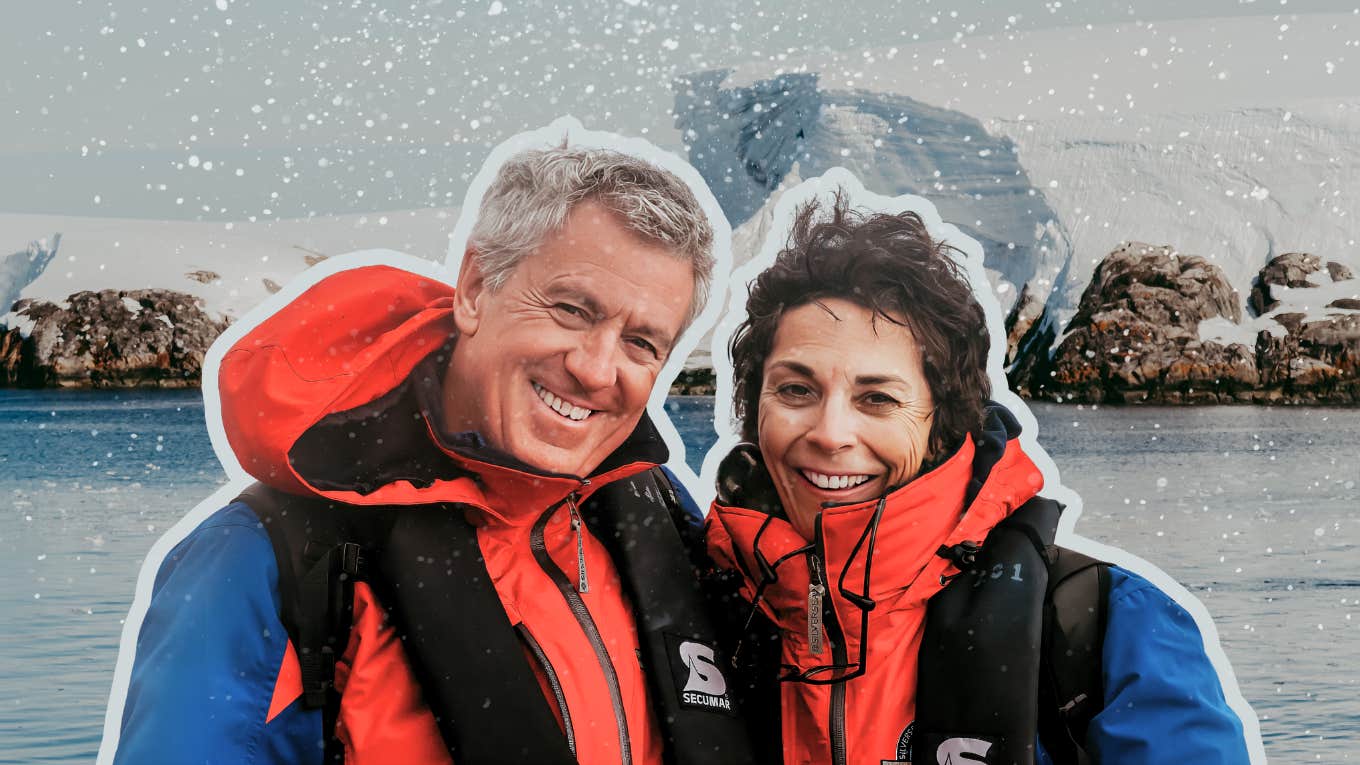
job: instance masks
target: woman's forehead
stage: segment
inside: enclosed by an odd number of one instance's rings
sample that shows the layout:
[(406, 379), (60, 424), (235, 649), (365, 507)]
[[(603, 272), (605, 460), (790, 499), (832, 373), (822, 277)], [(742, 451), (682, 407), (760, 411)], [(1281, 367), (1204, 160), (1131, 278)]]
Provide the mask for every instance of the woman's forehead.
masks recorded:
[(780, 319), (765, 366), (767, 371), (778, 369), (815, 376), (838, 375), (853, 380), (897, 377), (907, 379), (921, 373), (920, 350), (909, 328), (876, 314), (871, 309), (842, 298), (829, 298), (788, 309)]

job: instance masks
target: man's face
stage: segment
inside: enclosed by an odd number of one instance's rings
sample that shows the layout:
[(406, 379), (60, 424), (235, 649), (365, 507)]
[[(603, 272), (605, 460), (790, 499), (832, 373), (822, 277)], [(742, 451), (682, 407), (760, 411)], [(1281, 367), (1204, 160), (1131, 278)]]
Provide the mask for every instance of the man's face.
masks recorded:
[(684, 325), (693, 294), (693, 266), (659, 245), (639, 239), (610, 210), (592, 200), (575, 205), (561, 229), (547, 237), (536, 252), (522, 259), (499, 290), (488, 290), (471, 252), (463, 259), (454, 310), (459, 333), (444, 389), (448, 410), (445, 425), (459, 431), (476, 430), (495, 447), (532, 466), (548, 472), (587, 476), (629, 436), (641, 417), (657, 377)]

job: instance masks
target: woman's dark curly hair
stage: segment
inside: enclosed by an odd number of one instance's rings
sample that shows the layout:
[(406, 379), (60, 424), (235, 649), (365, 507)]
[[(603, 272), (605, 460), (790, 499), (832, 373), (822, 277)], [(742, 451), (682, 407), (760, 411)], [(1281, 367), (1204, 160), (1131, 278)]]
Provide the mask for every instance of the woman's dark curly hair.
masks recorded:
[(908, 327), (923, 353), (924, 372), (936, 410), (928, 447), (927, 462), (941, 459), (958, 446), (967, 432), (977, 436), (981, 428), (984, 404), (992, 392), (985, 365), (990, 342), (985, 317), (964, 272), (948, 254), (956, 248), (931, 238), (917, 213), (883, 214), (851, 209), (844, 190), (839, 190), (826, 220), (815, 200), (800, 207), (786, 245), (770, 268), (759, 274), (750, 286), (746, 320), (738, 327), (729, 346), (735, 374), (734, 406), (744, 441), (757, 442), (759, 396), (763, 385), (763, 368), (784, 312), (826, 298), (841, 298), (863, 306), (879, 318)]

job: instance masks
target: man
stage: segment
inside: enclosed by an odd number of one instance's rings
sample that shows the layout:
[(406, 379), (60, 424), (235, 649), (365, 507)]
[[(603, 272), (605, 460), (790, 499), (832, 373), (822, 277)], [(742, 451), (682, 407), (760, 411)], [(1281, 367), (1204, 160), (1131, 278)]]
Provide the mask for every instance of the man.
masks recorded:
[(707, 298), (713, 233), (691, 190), (674, 175), (625, 154), (565, 148), (524, 152), (505, 163), (483, 200), (454, 289), (388, 266), (357, 269), (327, 277), (239, 340), (220, 364), (222, 414), (229, 442), (243, 467), (262, 483), (206, 520), (165, 558), (139, 638), (116, 762), (377, 763), (745, 761), (747, 757), (676, 535), (659, 500), (673, 487), (645, 481), (668, 456), (644, 409), (662, 365)]

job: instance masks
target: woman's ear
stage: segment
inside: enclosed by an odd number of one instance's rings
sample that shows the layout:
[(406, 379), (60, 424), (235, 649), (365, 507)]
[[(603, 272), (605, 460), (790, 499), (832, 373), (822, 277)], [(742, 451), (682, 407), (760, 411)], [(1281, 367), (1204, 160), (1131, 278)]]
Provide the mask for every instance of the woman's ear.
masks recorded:
[(483, 299), (487, 292), (486, 280), (478, 261), (478, 253), (473, 247), (468, 247), (461, 262), (457, 282), (455, 286), (454, 313), (455, 322), (460, 336), (471, 336), (475, 334), (480, 324), (482, 316)]

